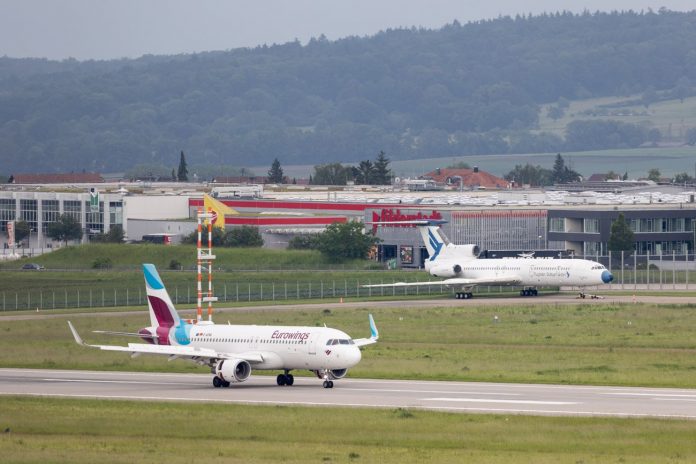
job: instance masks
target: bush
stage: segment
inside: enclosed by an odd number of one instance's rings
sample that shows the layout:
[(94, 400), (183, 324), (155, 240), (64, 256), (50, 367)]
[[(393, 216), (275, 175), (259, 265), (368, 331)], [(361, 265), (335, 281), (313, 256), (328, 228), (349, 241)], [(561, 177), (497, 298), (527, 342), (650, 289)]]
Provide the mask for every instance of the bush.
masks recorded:
[(108, 269), (112, 268), (112, 262), (111, 258), (107, 257), (98, 257), (93, 261), (92, 265), (92, 269)]
[(182, 266), (180, 262), (177, 260), (173, 259), (169, 262), (168, 269), (173, 270), (182, 270)]
[(225, 234), (223, 246), (232, 247), (262, 247), (264, 243), (260, 233), (258, 227), (248, 226), (243, 226), (231, 230)]
[(308, 235), (298, 235), (289, 240), (288, 244), (287, 249), (315, 249), (315, 237)]

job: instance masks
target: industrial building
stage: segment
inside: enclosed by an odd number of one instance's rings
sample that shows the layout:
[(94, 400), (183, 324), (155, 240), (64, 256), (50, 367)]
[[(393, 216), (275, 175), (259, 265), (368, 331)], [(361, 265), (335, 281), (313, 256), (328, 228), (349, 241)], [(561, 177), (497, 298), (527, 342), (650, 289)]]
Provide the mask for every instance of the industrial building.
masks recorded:
[[(348, 189), (340, 191), (305, 187), (279, 191), (255, 189), (253, 195), (221, 195), (218, 199), (240, 214), (225, 217), (225, 228), (247, 225), (259, 227), (267, 247), (284, 248), (294, 235), (319, 233), (329, 224), (354, 220), (361, 221), (381, 239), (376, 258), (385, 261), (391, 260), (404, 267), (420, 267), (427, 256), (420, 237), (414, 227), (378, 224), (382, 222), (428, 218), (448, 221), (442, 228), (453, 243), (477, 243), (481, 249), (499, 253), (503, 251), (536, 251), (551, 250), (592, 257), (606, 255), (612, 221), (623, 212), (636, 236), (636, 251), (640, 254), (664, 255), (693, 253), (696, 233), (696, 205), (693, 192), (672, 189), (672, 193), (639, 190), (617, 193), (511, 190), (491, 191), (402, 191), (370, 189)], [(101, 184), (46, 188), (27, 186), (4, 187), (0, 192), (0, 242), (6, 243), (6, 222), (25, 219), (33, 229), (26, 247), (43, 249), (58, 246), (46, 236), (48, 225), (63, 213), (72, 214), (84, 228), (83, 243), (117, 225), (122, 225), (128, 239), (138, 241), (148, 234), (170, 234), (175, 243), (195, 229), (195, 213), (203, 204), (203, 192), (211, 190), (205, 184)], [(96, 205), (91, 188), (99, 189)]]

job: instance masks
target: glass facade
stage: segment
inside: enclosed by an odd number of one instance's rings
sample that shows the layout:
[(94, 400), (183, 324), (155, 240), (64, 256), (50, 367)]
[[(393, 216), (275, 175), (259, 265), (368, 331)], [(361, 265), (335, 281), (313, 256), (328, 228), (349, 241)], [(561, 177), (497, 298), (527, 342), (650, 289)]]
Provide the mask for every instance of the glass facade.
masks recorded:
[(63, 212), (68, 215), (72, 217), (76, 220), (81, 223), (82, 221), (82, 216), (81, 201), (76, 201), (67, 200), (63, 202)]
[(599, 224), (599, 219), (593, 218), (584, 218), (583, 232), (588, 233), (600, 233)]
[(59, 200), (41, 200), (42, 212), (42, 231), (44, 234), (47, 233), (49, 224), (57, 221), (59, 214)]
[(549, 221), (549, 231), (552, 232), (565, 232), (565, 218), (550, 218)]
[(647, 218), (645, 219), (634, 219), (630, 221), (631, 230), (635, 233), (675, 232), (688, 232), (693, 230), (694, 219), (690, 218)]
[(111, 226), (116, 225), (123, 225), (123, 203), (120, 201), (117, 202), (109, 202), (109, 222)]
[(32, 230), (37, 230), (38, 218), (38, 201), (29, 199), (20, 199), (20, 220), (26, 221), (29, 225)]
[(9, 221), (14, 221), (16, 218), (16, 199), (0, 199), (0, 231), (5, 232), (7, 231), (7, 227), (6, 223)]
[(86, 233), (89, 235), (94, 235), (99, 234), (104, 232), (104, 202), (99, 202), (99, 207), (98, 211), (92, 211), (90, 208), (90, 203), (88, 200), (84, 205), (86, 212)]

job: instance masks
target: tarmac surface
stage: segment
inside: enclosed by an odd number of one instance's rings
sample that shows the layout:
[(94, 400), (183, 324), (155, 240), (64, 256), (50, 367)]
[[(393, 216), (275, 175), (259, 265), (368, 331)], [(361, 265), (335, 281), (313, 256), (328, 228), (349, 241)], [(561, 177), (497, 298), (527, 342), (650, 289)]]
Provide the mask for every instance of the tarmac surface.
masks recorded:
[(469, 413), (519, 414), (532, 415), (620, 417), (646, 417), (696, 420), (696, 390), (682, 389), (482, 383), (354, 379), (348, 378), (334, 381), (334, 389), (324, 389), (319, 378), (295, 377), (295, 385), (291, 387), (279, 387), (272, 376), (253, 376), (246, 382), (233, 385), (229, 388), (212, 388), (211, 375), (16, 369), (0, 369), (0, 395), (12, 395), (71, 398), (90, 398), (112, 400), (169, 401), (190, 403), (194, 402), (349, 407), (401, 408)]

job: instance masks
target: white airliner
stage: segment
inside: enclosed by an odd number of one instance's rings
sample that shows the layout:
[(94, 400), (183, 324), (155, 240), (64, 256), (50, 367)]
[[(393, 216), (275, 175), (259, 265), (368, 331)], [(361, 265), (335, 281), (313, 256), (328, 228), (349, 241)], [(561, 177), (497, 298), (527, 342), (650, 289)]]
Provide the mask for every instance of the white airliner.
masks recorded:
[(214, 387), (228, 387), (231, 383), (242, 382), (248, 379), (253, 369), (266, 370), (284, 370), (277, 377), (278, 386), (293, 385), (294, 379), (291, 370), (307, 369), (322, 379), (324, 388), (333, 388), (333, 380), (343, 378), (349, 369), (357, 364), (361, 359), (360, 347), (378, 342), (379, 335), (371, 314), (369, 318), (371, 334), (370, 338), (354, 340), (342, 331), (327, 327), (232, 325), (215, 324), (208, 321), (187, 321), (180, 318), (154, 265), (144, 263), (143, 268), (145, 277), (151, 326), (142, 329), (137, 333), (111, 332), (99, 331), (99, 333), (140, 337), (149, 343), (130, 343), (126, 346), (92, 345), (84, 343), (73, 325), (68, 322), (71, 331), (78, 344), (110, 351), (130, 352), (133, 357), (142, 354), (156, 354), (168, 356), (170, 360), (180, 358), (211, 367)]
[(452, 244), (443, 233), (440, 226), (445, 221), (428, 220), (385, 223), (381, 222), (375, 224), (412, 224), (418, 227), (430, 257), (425, 262), (425, 270), (434, 276), (446, 279), (441, 281), (365, 285), (366, 288), (444, 285), (457, 290), (456, 299), (469, 299), (473, 297), (471, 291), (475, 286), (488, 285), (523, 286), (520, 296), (537, 296), (539, 286), (572, 286), (583, 287), (609, 283), (613, 280), (612, 274), (600, 263), (583, 259), (537, 259), (527, 252), (521, 258), (478, 259), (479, 247), (473, 244), (459, 245)]

